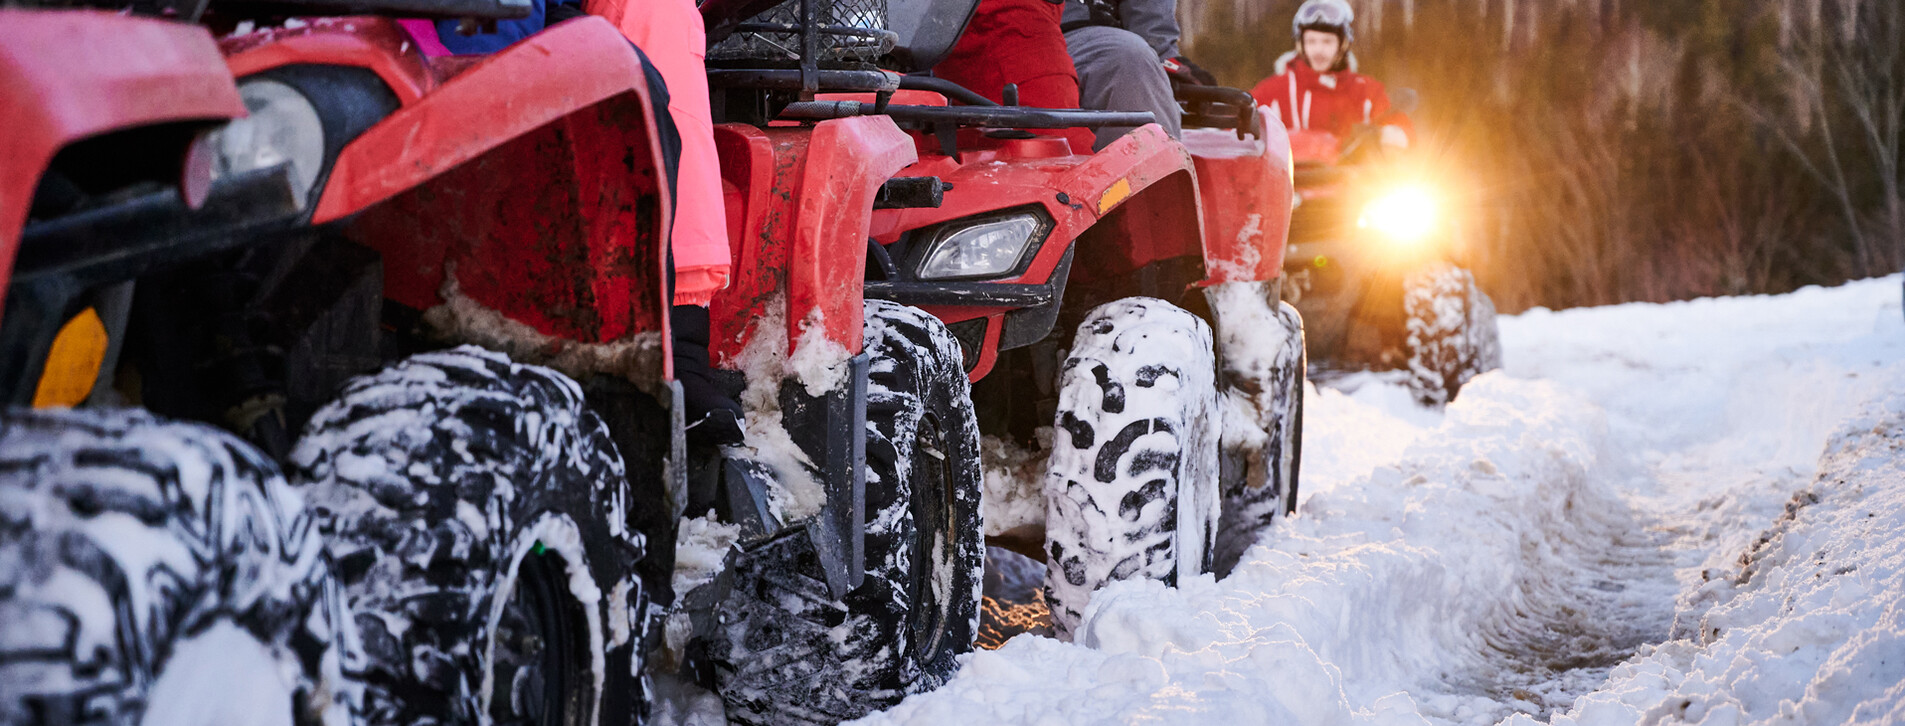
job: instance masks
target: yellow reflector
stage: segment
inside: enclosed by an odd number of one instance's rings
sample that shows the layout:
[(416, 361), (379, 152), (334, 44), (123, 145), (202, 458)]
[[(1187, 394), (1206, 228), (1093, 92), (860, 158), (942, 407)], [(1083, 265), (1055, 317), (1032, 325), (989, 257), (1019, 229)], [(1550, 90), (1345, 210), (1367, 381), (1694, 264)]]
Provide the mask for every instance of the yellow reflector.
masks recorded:
[(95, 383), (108, 346), (108, 336), (97, 313), (89, 307), (68, 321), (59, 331), (50, 349), (32, 404), (37, 408), (74, 406), (86, 399)]
[(1098, 210), (1101, 215), (1106, 213), (1131, 195), (1131, 186), (1128, 179), (1121, 178), (1103, 193), (1098, 203)]

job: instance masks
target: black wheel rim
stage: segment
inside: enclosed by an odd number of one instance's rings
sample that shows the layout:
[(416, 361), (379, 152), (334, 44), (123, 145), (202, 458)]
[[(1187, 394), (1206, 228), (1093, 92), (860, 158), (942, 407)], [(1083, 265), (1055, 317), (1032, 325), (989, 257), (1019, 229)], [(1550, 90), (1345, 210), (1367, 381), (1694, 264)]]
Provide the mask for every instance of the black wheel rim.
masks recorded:
[(521, 560), (514, 586), (495, 633), (490, 710), (492, 723), (528, 726), (571, 726), (587, 723), (594, 698), (586, 627), (587, 619), (581, 605), (568, 588), (567, 560), (538, 542)]
[(947, 559), (958, 549), (957, 528), (953, 527), (954, 505), (952, 464), (940, 424), (935, 416), (923, 416), (916, 432), (911, 475), (912, 487), (910, 507), (915, 525), (913, 549), (915, 567), (911, 580), (909, 626), (914, 653), (921, 662), (930, 662), (940, 649), (947, 629), (951, 597), (936, 597), (934, 590), (942, 557), (935, 549), (935, 542), (940, 541)]

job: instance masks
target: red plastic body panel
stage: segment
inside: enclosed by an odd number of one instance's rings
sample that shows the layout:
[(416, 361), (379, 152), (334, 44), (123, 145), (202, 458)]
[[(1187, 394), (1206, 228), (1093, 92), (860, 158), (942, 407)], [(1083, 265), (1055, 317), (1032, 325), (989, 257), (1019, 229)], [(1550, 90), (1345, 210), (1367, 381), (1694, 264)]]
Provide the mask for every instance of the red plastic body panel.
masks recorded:
[(1262, 139), (1240, 140), (1230, 131), (1211, 129), (1186, 129), (1184, 141), (1195, 161), (1205, 225), (1204, 249), (1207, 284), (1268, 280), (1281, 276), (1292, 208), (1293, 181), (1289, 142), (1280, 125), (1270, 123)]
[(439, 67), (421, 55), (396, 21), (377, 16), (317, 18), (294, 23), (295, 27), (272, 27), (241, 35), (228, 36), (220, 41), (220, 49), (225, 53), (233, 76), (242, 77), (283, 65), (300, 64), (328, 65), (366, 68), (377, 74), (391, 89), (402, 105), (410, 105), (435, 88), (440, 79), (462, 63)]
[(1335, 135), (1328, 132), (1311, 129), (1287, 131), (1293, 161), (1298, 164), (1334, 165), (1337, 161), (1340, 151), (1340, 141)]
[[(919, 136), (920, 161), (900, 172), (900, 176), (937, 176), (952, 185), (939, 208), (874, 211), (872, 236), (882, 244), (891, 244), (905, 232), (976, 215), (1018, 207), (1037, 206), (1050, 216), (1055, 225), (1022, 275), (997, 282), (1035, 284), (1048, 282), (1068, 249), (1104, 219), (1119, 227), (1074, 257), (1073, 278), (1123, 273), (1157, 260), (1200, 254), (1202, 221), (1199, 215), (1191, 159), (1183, 147), (1153, 124), (1133, 131), (1095, 155), (1073, 155), (1063, 138), (992, 140), (974, 133), (962, 134), (958, 159), (938, 153), (936, 140)], [(950, 323), (989, 316), (988, 337), (969, 376), (974, 381), (989, 373), (996, 360), (1000, 321), (1008, 308), (962, 307), (928, 307), (927, 311)], [(1120, 226), (1116, 220), (1144, 218), (1148, 222)], [(1171, 221), (1151, 227), (1159, 215), (1171, 216)]]
[(109, 132), (168, 122), (232, 119), (246, 112), (212, 37), (201, 27), (94, 11), (0, 10), (0, 129), (0, 296), (4, 292), (34, 191), (45, 168), (59, 150), (73, 142)]
[[(1064, 138), (993, 140), (963, 135), (958, 159), (939, 154), (934, 141), (924, 137), (916, 139), (923, 151), (919, 162), (901, 171), (899, 176), (937, 176), (952, 185), (939, 208), (874, 211), (872, 236), (884, 245), (896, 241), (903, 232), (999, 210), (1034, 205), (1043, 209), (1056, 224), (1024, 274), (998, 283), (1046, 283), (1072, 241), (1114, 211), (1156, 193), (1153, 185), (1177, 173), (1189, 184), (1192, 164), (1184, 149), (1155, 126), (1145, 126), (1129, 134), (1095, 155), (1072, 155)], [(1174, 236), (1168, 250), (1153, 244), (1124, 254), (1141, 260), (1138, 264), (1181, 254), (1198, 254), (1196, 243), (1185, 249), (1182, 241), (1197, 239), (1196, 198), (1180, 196), (1177, 206), (1190, 210), (1189, 235)], [(932, 311), (950, 322), (1006, 312), (1001, 309), (962, 307)]]
[(717, 125), (715, 135), (727, 195), (734, 275), (728, 289), (716, 294), (711, 306), (713, 340), (710, 349), (718, 366), (734, 367), (736, 357), (758, 331), (753, 326), (777, 295), (785, 294), (788, 354), (796, 353), (803, 333), (817, 323), (824, 338), (857, 355), (863, 343), (863, 291), (869, 223), (873, 200), (880, 186), (917, 158), (912, 140), (883, 115), (823, 121), (810, 127), (760, 128), (736, 124)]
[(566, 22), (480, 60), (426, 61), (393, 21), (375, 18), (341, 18), (227, 39), (233, 71), (246, 74), (286, 64), (328, 64), (370, 68), (394, 88), (403, 106), (342, 149), (314, 212), (314, 224), (353, 216), (347, 234), (385, 256), (385, 297), (419, 310), (438, 305), (449, 273), (463, 295), (546, 336), (585, 343), (605, 343), (650, 330), (666, 334), (666, 236), (671, 206), (662, 176), (663, 156), (639, 57), (617, 29), (597, 17)]
[[(436, 86), (363, 134), (339, 155), (312, 219), (319, 223), (348, 215), (385, 199), (518, 136), (615, 95), (633, 93), (647, 98), (640, 60), (621, 33), (603, 19), (588, 17), (555, 26), (486, 58)], [(373, 58), (388, 55), (389, 34), (398, 31), (388, 20), (359, 26), (340, 23), (337, 28), (364, 27), (382, 50), (362, 57), (361, 67), (372, 68), (410, 67), (411, 63)], [(401, 45), (415, 64), (421, 58), (406, 40)], [(322, 62), (317, 59), (300, 60), (279, 52), (284, 62)], [(317, 43), (309, 34), (294, 40)]]
[[(1290, 139), (1293, 161), (1298, 166), (1312, 169), (1337, 167), (1341, 160), (1340, 140), (1329, 132), (1310, 129), (1302, 129), (1287, 132)], [(1313, 182), (1297, 190), (1304, 200), (1320, 200), (1340, 197), (1348, 192), (1348, 183), (1339, 178), (1333, 181)]]

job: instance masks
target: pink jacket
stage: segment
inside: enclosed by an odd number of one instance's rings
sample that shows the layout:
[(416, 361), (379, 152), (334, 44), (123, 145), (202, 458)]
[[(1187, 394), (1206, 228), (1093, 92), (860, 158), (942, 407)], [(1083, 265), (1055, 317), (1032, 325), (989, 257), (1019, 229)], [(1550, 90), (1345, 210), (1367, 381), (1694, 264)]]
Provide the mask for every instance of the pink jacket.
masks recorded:
[(693, 0), (584, 0), (584, 11), (607, 19), (648, 56), (667, 84), (670, 98), (669, 111), (680, 133), (682, 146), (677, 185), (672, 243), (676, 275), (674, 305), (707, 305), (714, 294), (728, 285), (731, 263), (718, 158), (712, 134), (712, 121), (704, 61), (706, 41), (702, 18)]

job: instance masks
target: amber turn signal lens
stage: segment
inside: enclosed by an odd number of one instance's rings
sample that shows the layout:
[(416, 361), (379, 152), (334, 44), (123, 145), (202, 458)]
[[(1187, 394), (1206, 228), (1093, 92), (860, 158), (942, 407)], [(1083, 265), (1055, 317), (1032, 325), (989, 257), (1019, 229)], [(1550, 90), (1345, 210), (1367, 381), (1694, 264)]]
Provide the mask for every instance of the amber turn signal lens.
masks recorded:
[(85, 400), (91, 392), (103, 363), (108, 344), (108, 335), (96, 311), (89, 307), (68, 321), (59, 331), (48, 353), (45, 365), (37, 387), (33, 403), (36, 408), (71, 407)]

